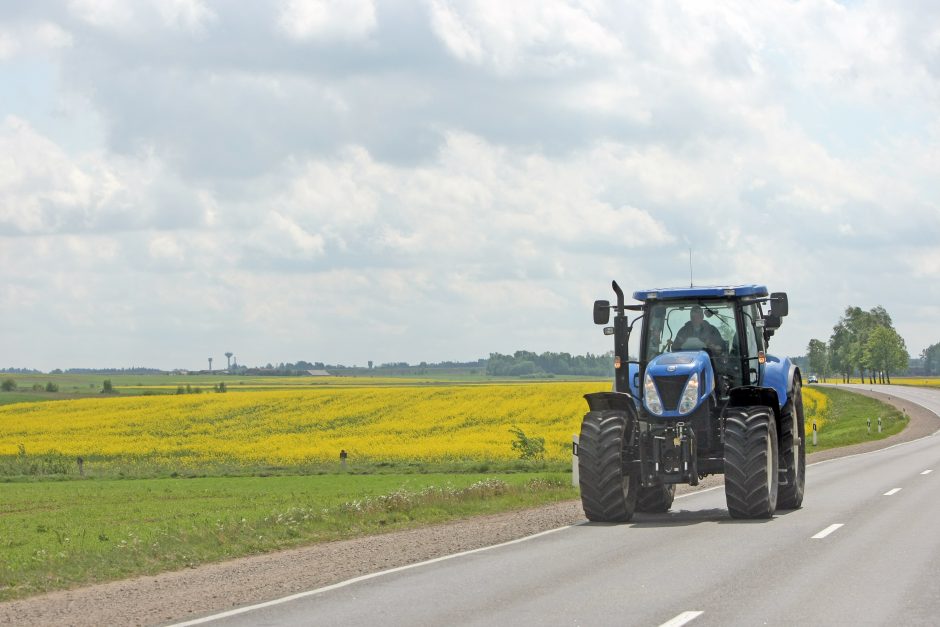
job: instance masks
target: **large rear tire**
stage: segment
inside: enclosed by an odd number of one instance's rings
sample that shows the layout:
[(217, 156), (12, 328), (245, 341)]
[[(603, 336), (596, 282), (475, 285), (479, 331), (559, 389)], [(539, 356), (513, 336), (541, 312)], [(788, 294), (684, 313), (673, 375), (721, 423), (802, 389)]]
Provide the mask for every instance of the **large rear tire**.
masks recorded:
[(779, 455), (775, 420), (772, 410), (765, 406), (727, 408), (724, 415), (725, 485), (726, 501), (730, 515), (735, 518), (751, 519), (772, 517), (777, 506), (779, 481), (778, 477)]
[(783, 463), (787, 469), (787, 483), (779, 487), (778, 509), (799, 509), (802, 505), (805, 483), (806, 452), (805, 447), (805, 422), (800, 381), (796, 381), (786, 410), (782, 416), (780, 449)]
[(619, 410), (590, 411), (583, 418), (578, 446), (579, 481), (582, 504), (586, 517), (593, 522), (628, 522), (632, 517), (636, 507), (638, 492), (638, 478), (624, 472), (623, 455), (628, 427), (632, 428), (634, 412)]
[(636, 510), (640, 512), (649, 513), (664, 513), (670, 510), (673, 503), (675, 494), (675, 484), (660, 484), (650, 487), (640, 487), (638, 494)]

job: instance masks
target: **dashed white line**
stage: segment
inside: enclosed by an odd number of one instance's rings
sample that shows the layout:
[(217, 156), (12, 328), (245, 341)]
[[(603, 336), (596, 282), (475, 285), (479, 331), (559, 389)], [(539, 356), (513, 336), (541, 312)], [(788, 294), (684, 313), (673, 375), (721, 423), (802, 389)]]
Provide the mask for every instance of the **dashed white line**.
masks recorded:
[(668, 621), (659, 626), (661, 627), (679, 627), (690, 622), (703, 614), (703, 611), (687, 611), (680, 614)]
[(901, 491), (903, 489), (901, 488), (894, 488), (883, 494), (885, 495), (883, 496), (890, 496), (895, 494)]
[(845, 524), (840, 523), (836, 524), (832, 524), (815, 535), (810, 539), (822, 539), (826, 537), (844, 525)]
[(932, 471), (932, 469), (927, 469), (920, 473), (922, 475), (926, 475), (931, 473)]

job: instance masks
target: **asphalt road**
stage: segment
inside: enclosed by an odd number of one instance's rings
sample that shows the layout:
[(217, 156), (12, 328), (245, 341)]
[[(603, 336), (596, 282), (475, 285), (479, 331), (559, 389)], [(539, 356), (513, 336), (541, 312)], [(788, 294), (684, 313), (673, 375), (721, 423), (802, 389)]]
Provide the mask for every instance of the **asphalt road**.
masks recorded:
[[(780, 512), (767, 521), (734, 521), (728, 517), (722, 488), (678, 498), (670, 514), (637, 515), (632, 523), (623, 525), (580, 524), (524, 540), (334, 586), (296, 598), (213, 619), (211, 625), (678, 625), (903, 625), (940, 623), (940, 446), (940, 436), (932, 436), (879, 451), (814, 464), (808, 468), (806, 494), (802, 510)], [(891, 386), (888, 393), (917, 402), (940, 415), (940, 391)]]

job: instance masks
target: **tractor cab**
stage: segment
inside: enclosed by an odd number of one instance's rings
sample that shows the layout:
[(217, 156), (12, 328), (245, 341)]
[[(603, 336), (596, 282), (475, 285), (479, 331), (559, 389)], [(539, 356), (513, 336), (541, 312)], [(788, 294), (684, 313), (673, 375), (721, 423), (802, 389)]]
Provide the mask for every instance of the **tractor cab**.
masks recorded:
[[(731, 388), (759, 383), (768, 338), (763, 332), (768, 329), (759, 298), (767, 298), (766, 290), (734, 288), (716, 288), (708, 291), (704, 288), (663, 290), (652, 292), (638, 292), (635, 296), (644, 301), (644, 316), (640, 346), (640, 370), (666, 362), (673, 362), (680, 357), (674, 354), (705, 352), (712, 365), (718, 394), (723, 399)], [(737, 296), (737, 290), (748, 292), (747, 296)], [(714, 291), (721, 291), (720, 297), (715, 295)], [(660, 356), (673, 353), (671, 357)]]

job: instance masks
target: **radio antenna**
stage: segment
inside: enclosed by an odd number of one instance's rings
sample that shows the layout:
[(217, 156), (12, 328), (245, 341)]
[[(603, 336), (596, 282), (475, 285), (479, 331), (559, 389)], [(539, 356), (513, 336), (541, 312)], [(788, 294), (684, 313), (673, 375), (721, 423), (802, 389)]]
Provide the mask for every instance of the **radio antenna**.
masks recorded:
[(689, 260), (690, 282), (690, 288), (694, 287), (693, 286), (693, 277), (692, 254), (692, 250), (690, 246), (689, 251)]

